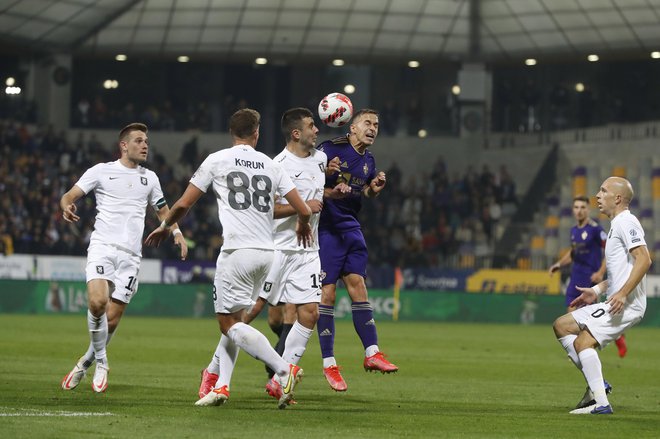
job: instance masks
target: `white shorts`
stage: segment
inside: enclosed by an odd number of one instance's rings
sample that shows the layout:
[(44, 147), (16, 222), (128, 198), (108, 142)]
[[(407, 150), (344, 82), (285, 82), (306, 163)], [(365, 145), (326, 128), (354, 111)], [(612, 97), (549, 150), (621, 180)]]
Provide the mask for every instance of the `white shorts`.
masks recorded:
[(255, 249), (236, 249), (238, 250), (221, 251), (217, 260), (213, 296), (215, 312), (225, 314), (233, 313), (253, 306), (273, 261), (273, 250)]
[(124, 303), (128, 304), (138, 288), (138, 279), (141, 257), (122, 249), (112, 245), (102, 244), (91, 244), (88, 249), (86, 272), (86, 282), (95, 279), (104, 279), (110, 282), (110, 289), (111, 297)]
[(276, 250), (273, 264), (259, 296), (268, 300), (269, 304), (276, 305), (280, 303), (300, 304), (313, 303), (319, 303), (321, 299), (321, 264), (318, 252), (302, 251), (280, 251)]
[(579, 308), (571, 313), (581, 330), (587, 328), (602, 349), (610, 343), (615, 340), (629, 328), (637, 323), (643, 318), (644, 312), (626, 305), (621, 313), (614, 315), (609, 313), (610, 305), (602, 302)]

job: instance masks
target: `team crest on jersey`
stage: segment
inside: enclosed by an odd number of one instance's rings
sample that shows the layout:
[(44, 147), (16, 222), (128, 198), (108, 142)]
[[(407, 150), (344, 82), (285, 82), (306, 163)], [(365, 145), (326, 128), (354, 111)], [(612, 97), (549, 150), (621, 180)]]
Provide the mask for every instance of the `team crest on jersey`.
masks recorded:
[(147, 186), (148, 182), (147, 178), (145, 177), (140, 177), (140, 178), (142, 185), (143, 185)]
[(326, 168), (325, 163), (318, 163), (319, 169), (320, 167), (321, 172), (325, 173)]
[(347, 162), (345, 161), (342, 163), (341, 163), (340, 167), (345, 168), (349, 167), (348, 166)]
[(319, 275), (319, 280), (322, 281), (327, 277), (325, 276), (327, 276), (325, 271), (321, 270), (320, 274)]
[(583, 231), (581, 235), (582, 240), (586, 240), (588, 236), (588, 235), (587, 231)]
[(272, 282), (265, 282), (263, 287), (263, 291), (268, 293), (269, 292), (271, 291), (272, 287)]
[(96, 265), (96, 270), (98, 274), (104, 274), (104, 267), (99, 265), (97, 267)]
[(363, 169), (364, 174), (368, 176), (369, 168), (365, 162)]

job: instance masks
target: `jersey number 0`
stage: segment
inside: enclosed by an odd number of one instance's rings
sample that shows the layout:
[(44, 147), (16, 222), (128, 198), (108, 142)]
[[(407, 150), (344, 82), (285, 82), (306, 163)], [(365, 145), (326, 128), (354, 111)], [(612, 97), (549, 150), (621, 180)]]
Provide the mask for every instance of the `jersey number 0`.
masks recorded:
[[(231, 208), (235, 210), (247, 210), (250, 206), (254, 206), (259, 212), (265, 213), (271, 210), (270, 196), (272, 185), (272, 181), (268, 176), (262, 175), (254, 175), (251, 179), (243, 172), (235, 171), (227, 174), (227, 185), (229, 189), (228, 201)], [(241, 194), (242, 201), (238, 201), (237, 194)], [(252, 194), (248, 189), (252, 186)]]

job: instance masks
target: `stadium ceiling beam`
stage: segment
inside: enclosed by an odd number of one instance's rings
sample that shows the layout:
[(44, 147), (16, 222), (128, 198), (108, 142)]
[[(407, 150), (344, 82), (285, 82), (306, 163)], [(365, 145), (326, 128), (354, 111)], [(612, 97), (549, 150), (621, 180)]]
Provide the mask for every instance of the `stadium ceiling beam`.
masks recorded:
[(143, 0), (129, 0), (122, 6), (117, 8), (111, 13), (105, 16), (105, 18), (94, 26), (88, 31), (79, 37), (70, 45), (69, 49), (73, 51), (81, 47), (88, 39), (97, 34), (116, 19), (126, 12), (134, 8), (134, 7)]

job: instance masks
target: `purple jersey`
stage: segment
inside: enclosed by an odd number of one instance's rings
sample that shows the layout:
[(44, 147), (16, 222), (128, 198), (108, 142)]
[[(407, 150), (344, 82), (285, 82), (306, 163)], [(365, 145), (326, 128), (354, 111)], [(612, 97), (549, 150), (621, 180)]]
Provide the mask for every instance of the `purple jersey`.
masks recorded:
[(341, 199), (325, 199), (320, 219), (319, 230), (348, 231), (359, 229), (358, 213), (361, 208), (363, 187), (371, 182), (376, 176), (375, 159), (367, 149), (363, 154), (358, 153), (349, 142), (346, 136), (323, 142), (317, 148), (325, 153), (329, 161), (336, 157), (340, 158), (340, 172), (326, 178), (325, 187), (331, 188), (340, 183), (345, 183), (351, 186), (352, 190), (351, 194)]
[(607, 236), (601, 226), (595, 221), (590, 219), (584, 227), (580, 228), (576, 225), (571, 228), (571, 242), (572, 248), (571, 252), (572, 262), (572, 276), (581, 274), (589, 276), (600, 269), (603, 257), (603, 250)]

